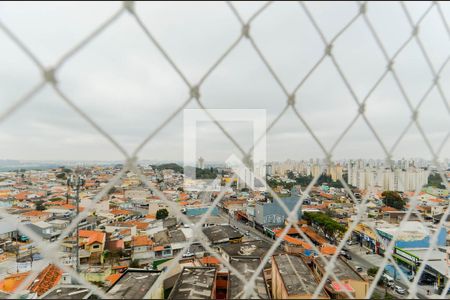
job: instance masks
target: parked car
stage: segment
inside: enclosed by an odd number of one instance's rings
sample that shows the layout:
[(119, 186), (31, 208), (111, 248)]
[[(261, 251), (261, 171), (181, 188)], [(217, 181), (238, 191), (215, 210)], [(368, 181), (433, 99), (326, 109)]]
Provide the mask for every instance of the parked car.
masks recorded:
[(394, 281), (393, 279), (385, 279), (385, 284), (389, 287), (393, 287), (395, 282)]
[(0, 249), (0, 254), (3, 254), (4, 252), (4, 251), (1, 247)]
[[(382, 274), (384, 275), (380, 277), (377, 284), (384, 287), (389, 287), (393, 285), (394, 285), (394, 281), (393, 279), (389, 279), (386, 277), (384, 276), (387, 274)], [(389, 278), (391, 277), (389, 276), (388, 276)]]
[(394, 288), (395, 291), (400, 294), (403, 295), (406, 293), (406, 290), (403, 288), (397, 285), (395, 285)]
[(347, 246), (348, 244), (349, 246), (358, 244), (358, 242), (353, 240), (348, 240), (347, 242)]
[(341, 251), (340, 254), (340, 255), (348, 260), (351, 260), (352, 258), (352, 257), (350, 253), (345, 251)]
[(195, 254), (189, 251), (186, 252), (182, 255), (184, 258), (191, 257), (195, 256)]
[(29, 241), (29, 238), (27, 236), (23, 235), (19, 235), (18, 237), (14, 236), (13, 237), (12, 239), (20, 242), (25, 242)]
[(41, 253), (33, 253), (32, 256), (32, 260), (34, 261), (41, 260), (44, 258), (39, 254)]
[(359, 266), (355, 266), (355, 270), (360, 273), (363, 272), (363, 268)]

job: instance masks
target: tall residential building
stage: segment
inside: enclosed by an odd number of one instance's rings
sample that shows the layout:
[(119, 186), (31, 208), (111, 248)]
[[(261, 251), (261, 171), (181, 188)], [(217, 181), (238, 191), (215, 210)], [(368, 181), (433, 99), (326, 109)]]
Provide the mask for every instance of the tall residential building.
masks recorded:
[(311, 171), (311, 175), (314, 177), (319, 176), (321, 172), (321, 169), (319, 164), (316, 163), (312, 166)]
[(337, 181), (341, 176), (342, 178), (343, 171), (343, 167), (339, 164), (335, 165), (333, 165), (329, 166), (327, 171), (327, 175), (331, 176), (331, 177), (333, 181)]
[(378, 187), (384, 190), (407, 191), (415, 191), (418, 186), (422, 186), (428, 183), (428, 173), (425, 169), (412, 167), (402, 168), (406, 163), (403, 161), (399, 161), (396, 167), (388, 168), (382, 166), (374, 167), (365, 166), (359, 162), (356, 164), (350, 162), (347, 168), (348, 174), (348, 183), (360, 189), (367, 189), (373, 187)]
[(198, 168), (203, 169), (204, 169), (204, 162), (205, 162), (204, 158), (200, 157), (198, 160)]

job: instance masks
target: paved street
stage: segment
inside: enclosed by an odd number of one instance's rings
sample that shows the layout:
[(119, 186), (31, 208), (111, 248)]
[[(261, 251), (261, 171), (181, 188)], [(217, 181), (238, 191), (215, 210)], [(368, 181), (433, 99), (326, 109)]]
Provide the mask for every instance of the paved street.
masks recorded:
[[(17, 269), (16, 260), (15, 256), (11, 256), (5, 261), (0, 263), (0, 278), (3, 278), (9, 274), (13, 274), (17, 272)], [(49, 263), (43, 259), (37, 261), (33, 261), (32, 266), (32, 270), (40, 269), (44, 269), (42, 268)]]
[(263, 240), (273, 244), (274, 240), (268, 237), (256, 229), (243, 223), (233, 219), (234, 218), (229, 218), (229, 216), (225, 213), (223, 211), (219, 210), (219, 217), (220, 217), (227, 223), (238, 228), (238, 230), (244, 233), (248, 231), (250, 235), (245, 238), (245, 239), (250, 240)]
[[(352, 256), (352, 260), (348, 261), (354, 266), (359, 266), (363, 268), (363, 272), (366, 273), (369, 268), (382, 265), (381, 264), (383, 257), (376, 254), (366, 254), (367, 249), (362, 248), (358, 245), (354, 245), (350, 246), (346, 245), (345, 248), (348, 249)], [(229, 216), (221, 210), (219, 210), (219, 216), (227, 223), (229, 223), (243, 233), (248, 231), (250, 235), (244, 237), (244, 240), (253, 240), (257, 239), (264, 240), (270, 243), (274, 243), (274, 240), (268, 237), (256, 229), (232, 218), (229, 218)], [(435, 298), (439, 295), (434, 294), (426, 296), (427, 289), (433, 291), (433, 286), (419, 286), (418, 288), (417, 297), (421, 299)], [(389, 293), (396, 298), (401, 299), (407, 298), (407, 295), (401, 295), (389, 289), (388, 292)], [(408, 285), (402, 282), (397, 279), (395, 284), (400, 286), (408, 290)], [(377, 286), (376, 291), (378, 293), (384, 295), (385, 290), (383, 287)]]
[[(358, 245), (354, 245), (350, 246), (346, 245), (345, 248), (349, 250), (352, 255), (352, 260), (349, 262), (353, 265), (361, 266), (364, 270), (364, 272), (367, 272), (367, 269), (371, 267), (379, 267), (382, 263), (383, 257), (379, 255), (375, 254), (366, 254), (367, 249), (362, 248)], [(428, 289), (433, 292), (433, 287), (429, 286), (419, 286), (418, 288), (417, 297), (421, 299), (435, 298), (439, 295), (434, 295), (426, 296), (426, 290)], [(401, 281), (397, 280), (395, 284), (400, 286), (408, 290), (408, 285)], [(405, 298), (408, 296), (402, 296), (397, 293), (393, 292), (391, 293), (397, 298)]]

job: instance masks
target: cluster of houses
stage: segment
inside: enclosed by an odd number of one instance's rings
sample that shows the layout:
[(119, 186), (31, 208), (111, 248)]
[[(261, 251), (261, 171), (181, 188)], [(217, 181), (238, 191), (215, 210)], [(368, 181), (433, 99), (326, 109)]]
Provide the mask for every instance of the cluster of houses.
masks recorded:
[[(160, 170), (150, 167), (141, 167), (142, 177), (129, 171), (106, 193), (100, 193), (107, 184), (120, 170), (120, 166), (102, 166), (82, 168), (86, 180), (78, 191), (66, 183), (70, 170), (63, 168), (41, 171), (7, 172), (0, 173), (0, 207), (32, 232), (34, 236), (29, 236), (8, 220), (0, 218), (0, 264), (6, 265), (4, 274), (0, 276), (0, 299), (15, 294), (29, 275), (37, 276), (19, 292), (25, 298), (94, 298), (94, 292), (82, 285), (54, 264), (49, 264), (31, 237), (38, 236), (44, 241), (61, 243), (58, 252), (62, 264), (77, 270), (83, 279), (98, 286), (111, 298), (133, 299), (146, 298), (184, 299), (191, 298), (220, 299), (249, 297), (268, 298), (333, 298), (365, 298), (370, 281), (367, 274), (359, 272), (343, 257), (339, 256), (333, 270), (336, 278), (329, 277), (321, 292), (314, 294), (327, 269), (327, 261), (320, 260), (319, 255), (328, 259), (336, 253), (338, 240), (333, 240), (317, 225), (300, 219), (305, 212), (322, 212), (341, 225), (347, 226), (357, 213), (357, 203), (342, 189), (315, 186), (299, 208), (302, 191), (296, 187), (280, 198), (289, 210), (297, 210), (298, 228), (287, 228), (287, 212), (266, 192), (228, 188), (223, 190), (224, 196), (217, 206), (210, 205), (221, 192), (205, 192), (195, 188), (183, 189), (183, 175), (170, 169)], [(436, 191), (423, 191), (418, 198), (420, 209), (413, 213), (396, 241), (395, 256), (399, 263), (418, 267), (433, 233), (439, 231), (438, 244), (444, 255), (436, 253), (426, 270), (440, 282), (446, 282), (448, 276), (447, 227), (439, 230), (435, 224), (442, 219), (449, 196), (429, 194)], [(352, 233), (352, 240), (381, 256), (406, 212), (383, 205), (379, 194), (357, 191), (358, 198), (368, 198), (367, 211)], [(233, 222), (243, 222), (263, 234), (266, 238), (256, 238), (233, 226)], [(272, 245), (271, 239), (279, 238), (286, 232), (280, 245), (262, 268), (258, 268)], [(86, 210), (90, 212), (78, 223), (78, 229), (62, 236), (77, 214)], [(252, 292), (248, 291), (246, 283), (259, 270)], [(200, 230), (193, 227), (201, 218), (204, 222)], [(33, 271), (41, 267), (37, 275)], [(160, 192), (168, 201), (161, 199)], [(178, 262), (172, 267), (174, 259)]]

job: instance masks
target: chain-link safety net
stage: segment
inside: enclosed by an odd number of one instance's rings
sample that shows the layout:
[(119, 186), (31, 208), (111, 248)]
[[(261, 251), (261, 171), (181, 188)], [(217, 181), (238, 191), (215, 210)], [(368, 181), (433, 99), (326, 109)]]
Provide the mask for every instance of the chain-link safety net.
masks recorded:
[[(266, 135), (283, 118), (288, 110), (292, 111), (322, 151), (323, 157), (329, 165), (334, 165), (333, 154), (335, 149), (358, 120), (363, 120), (383, 150), (387, 162), (391, 164), (392, 154), (411, 127), (416, 126), (435, 165), (440, 166), (441, 152), (449, 137), (448, 126), (445, 140), (434, 148), (421, 125), (418, 114), (431, 91), (437, 91), (445, 106), (447, 114), (450, 112), (448, 100), (443, 90), (440, 75), (447, 66), (450, 56), (450, 50), (443, 64), (436, 66), (432, 61), (420, 32), (421, 24), (433, 13), (439, 18), (446, 33), (441, 39), (450, 39), (450, 27), (443, 11), (446, 3), (430, 2), (427, 8), (417, 20), (412, 17), (407, 4), (400, 2), (398, 4), (410, 26), (410, 35), (406, 37), (394, 54), (390, 55), (382, 38), (375, 28), (368, 12), (371, 6), (371, 2), (354, 2), (355, 13), (337, 32), (332, 38), (327, 38), (321, 26), (310, 7), (311, 3), (301, 1), (296, 4), (323, 43), (323, 53), (293, 89), (289, 90), (277, 74), (275, 70), (252, 34), (252, 27), (258, 26), (257, 19), (273, 6), (273, 2), (261, 3), (261, 7), (246, 21), (233, 2), (227, 2), (225, 7), (233, 14), (241, 29), (235, 39), (207, 70), (198, 82), (192, 82), (166, 50), (139, 15), (139, 2), (125, 1), (110, 17), (105, 20), (87, 36), (65, 53), (50, 67), (41, 62), (24, 40), (0, 19), (0, 30), (23, 51), (41, 72), (40, 80), (11, 105), (0, 109), (0, 123), (13, 116), (22, 107), (29, 102), (46, 86), (51, 87), (61, 100), (77, 113), (101, 135), (123, 154), (124, 160), (123, 168), (92, 200), (91, 204), (77, 215), (54, 243), (46, 241), (20, 222), (16, 216), (9, 214), (5, 208), (0, 208), (0, 217), (16, 225), (19, 230), (31, 238), (47, 261), (53, 263), (101, 298), (108, 298), (102, 289), (88, 281), (70, 267), (62, 263), (58, 255), (62, 242), (76, 230), (77, 224), (95, 210), (96, 204), (118, 183), (127, 171), (131, 171), (138, 175), (142, 182), (170, 208), (179, 220), (186, 224), (190, 224), (195, 233), (188, 241), (183, 249), (172, 259), (168, 269), (160, 275), (148, 294), (152, 295), (153, 289), (161, 285), (167, 274), (171, 273), (193, 242), (200, 242), (208, 252), (219, 260), (221, 264), (245, 284), (245, 291), (239, 295), (243, 298), (257, 297), (255, 290), (256, 279), (279, 246), (291, 228), (295, 228), (302, 238), (312, 246), (326, 267), (326, 271), (311, 298), (318, 297), (329, 279), (340, 282), (333, 270), (339, 254), (367, 209), (368, 194), (359, 202), (348, 185), (341, 176), (339, 180), (357, 207), (357, 213), (338, 245), (335, 253), (330, 257), (325, 257), (320, 250), (299, 227), (297, 212), (319, 178), (318, 173), (302, 193), (298, 202), (293, 209), (289, 209), (274, 191), (267, 185), (268, 191), (285, 212), (287, 216), (287, 224), (274, 241), (256, 270), (251, 276), (241, 274), (226, 260), (211, 247), (202, 231), (203, 224), (226, 193), (224, 189), (214, 200), (198, 223), (194, 224), (181, 212), (177, 203), (168, 199), (159, 189), (149, 184), (138, 165), (138, 157), (142, 149), (164, 128), (189, 105), (195, 104), (207, 113), (213, 122), (239, 150), (243, 157), (250, 157), (255, 144), (246, 152), (233, 137), (208, 111), (202, 99), (201, 91), (205, 81), (240, 43), (249, 43), (265, 68), (284, 95), (282, 99), (272, 99), (284, 107), (265, 130)], [(130, 18), (134, 20), (149, 42), (156, 46), (162, 57), (180, 77), (187, 87), (186, 100), (170, 114), (160, 125), (153, 129), (134, 151), (130, 153), (83, 110), (75, 102), (62, 88), (58, 72), (68, 60), (73, 59), (95, 39), (120, 18)], [(355, 115), (331, 147), (327, 149), (306, 120), (303, 114), (296, 104), (296, 95), (315, 72), (326, 61), (331, 62), (355, 104)], [(362, 21), (370, 33), (369, 38), (375, 41), (376, 46), (373, 50), (381, 53), (385, 60), (384, 70), (363, 97), (358, 97), (353, 84), (345, 74), (345, 68), (333, 51), (335, 45), (339, 44), (341, 36), (358, 21)], [(366, 105), (371, 96), (388, 76), (393, 79), (410, 111), (410, 121), (390, 148), (366, 116)], [(437, 248), (439, 229), (430, 236), (430, 245), (416, 274), (414, 280), (410, 282), (392, 257), (396, 239), (402, 226), (412, 214), (417, 213), (417, 198), (423, 186), (417, 186), (407, 212), (386, 248), (385, 254), (379, 269), (371, 283), (366, 297), (371, 298), (387, 264), (392, 264), (408, 287), (408, 298), (417, 298), (419, 279), (433, 250)], [(397, 71), (395, 62), (407, 46), (414, 43), (420, 48), (421, 57), (429, 69), (422, 72), (431, 72), (433, 79), (424, 95), (410, 95)], [(17, 298), (22, 290), (26, 289), (42, 269), (37, 268), (31, 272), (10, 297)], [(450, 212), (448, 206), (443, 216), (437, 225), (438, 229), (442, 228)], [(439, 173), (448, 191), (448, 184), (444, 173), (446, 169), (440, 169)], [(445, 298), (450, 285), (449, 279), (440, 297)], [(352, 294), (345, 290), (347, 298), (353, 298)], [(412, 98), (421, 99), (415, 106)]]

